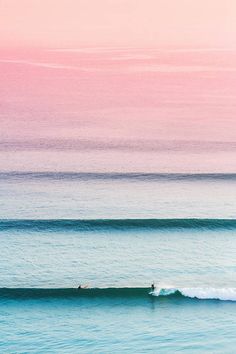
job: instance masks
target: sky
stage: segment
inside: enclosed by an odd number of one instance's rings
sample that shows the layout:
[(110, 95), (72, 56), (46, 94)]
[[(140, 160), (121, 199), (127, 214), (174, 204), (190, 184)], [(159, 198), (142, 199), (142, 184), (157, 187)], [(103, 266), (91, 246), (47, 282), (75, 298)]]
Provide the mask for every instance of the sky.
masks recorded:
[(19, 0), (0, 0), (0, 44), (5, 47), (40, 46), (60, 47), (91, 46), (118, 46), (179, 46), (230, 47), (234, 46), (236, 35), (236, 23), (235, 19), (236, 7), (236, 0)]

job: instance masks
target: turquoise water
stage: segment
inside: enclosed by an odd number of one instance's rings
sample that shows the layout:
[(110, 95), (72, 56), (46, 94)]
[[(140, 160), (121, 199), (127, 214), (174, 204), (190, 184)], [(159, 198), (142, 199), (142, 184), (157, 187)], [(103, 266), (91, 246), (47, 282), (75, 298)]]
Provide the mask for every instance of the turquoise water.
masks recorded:
[(162, 229), (134, 228), (117, 230), (112, 228), (96, 230), (76, 230), (76, 226), (72, 230), (63, 223), (61, 228), (51, 229), (46, 223), (45, 228), (21, 229), (17, 227), (19, 223), (10, 222), (16, 227), (1, 231), (1, 243), (2, 247), (0, 265), (0, 279), (2, 287), (38, 287), (55, 288), (77, 287), (79, 283), (87, 284), (91, 287), (129, 287), (133, 286), (148, 287), (154, 279), (163, 287), (219, 287), (227, 288), (236, 287), (234, 257), (236, 249), (236, 245), (234, 237), (235, 229), (229, 230), (220, 229), (210, 230), (202, 228), (194, 229)]
[(2, 352), (69, 353), (81, 352), (86, 353), (105, 353), (116, 352), (138, 353), (151, 352), (170, 353), (182, 351), (189, 353), (233, 353), (235, 346), (235, 303), (220, 301), (209, 301), (178, 298), (169, 298), (155, 299), (147, 297), (98, 297), (91, 298), (67, 297), (63, 298), (19, 299), (6, 299), (0, 302), (0, 312), (1, 318), (6, 318), (0, 322), (1, 332), (0, 347)]
[[(209, 175), (111, 174), (9, 173), (1, 173), (0, 178), (0, 192), (2, 204), (0, 226), (1, 247), (0, 256), (0, 351), (9, 353), (73, 353), (77, 352), (88, 353), (142, 353), (147, 352), (170, 353), (182, 351), (189, 353), (233, 353), (236, 344), (235, 335), (236, 268), (235, 263), (236, 243), (235, 238), (236, 224), (234, 212), (236, 205), (234, 195), (236, 179), (235, 175)], [(156, 287), (154, 293), (150, 293), (150, 285), (154, 280)], [(89, 288), (77, 290), (79, 284)]]

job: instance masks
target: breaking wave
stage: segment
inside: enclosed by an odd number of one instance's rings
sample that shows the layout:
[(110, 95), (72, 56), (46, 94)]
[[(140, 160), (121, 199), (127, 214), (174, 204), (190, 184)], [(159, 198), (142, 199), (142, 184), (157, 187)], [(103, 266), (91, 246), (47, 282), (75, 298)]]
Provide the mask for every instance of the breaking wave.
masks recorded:
[(215, 300), (232, 301), (236, 301), (236, 288), (169, 288), (163, 289), (165, 288), (161, 289), (158, 289), (151, 293), (154, 296), (167, 296), (178, 295), (190, 298), (194, 298), (202, 300)]

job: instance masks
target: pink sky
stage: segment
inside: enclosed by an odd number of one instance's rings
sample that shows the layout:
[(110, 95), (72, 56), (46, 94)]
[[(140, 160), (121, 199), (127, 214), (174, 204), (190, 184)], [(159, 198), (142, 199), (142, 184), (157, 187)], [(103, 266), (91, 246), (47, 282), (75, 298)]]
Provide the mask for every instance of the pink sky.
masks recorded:
[[(148, 162), (148, 166), (138, 165), (137, 170), (142, 171), (195, 170), (199, 171), (216, 170), (235, 171), (236, 161), (236, 127), (235, 123), (236, 109), (236, 50), (235, 46), (236, 30), (236, 0), (0, 0), (0, 44), (3, 48), (0, 53), (0, 86), (1, 98), (0, 121), (0, 158), (4, 170), (32, 169), (33, 160), (36, 165), (40, 159), (39, 169), (53, 169), (70, 159), (67, 154), (64, 160), (59, 151), (72, 148), (76, 150), (74, 162), (78, 169), (83, 165), (87, 170), (101, 168), (110, 163), (111, 170), (116, 168), (116, 161), (121, 161), (118, 169), (122, 170), (124, 151), (128, 150), (135, 153), (140, 164)], [(89, 165), (90, 158), (97, 149), (110, 154), (97, 158), (96, 166)], [(93, 150), (86, 160), (83, 154), (79, 155), (81, 148), (81, 142)], [(194, 152), (184, 163), (183, 154), (190, 151)], [(142, 146), (147, 155), (139, 155)], [(120, 158), (114, 158), (120, 148)], [(178, 166), (173, 168), (177, 156)], [(217, 163), (221, 152), (221, 163)], [(73, 164), (67, 168), (73, 170)]]
[(236, 23), (235, 19), (236, 9), (236, 0), (231, 0), (0, 0), (0, 41), (3, 46), (53, 46), (61, 47), (85, 45), (99, 46), (104, 45), (155, 46), (190, 46), (231, 47), (235, 45), (236, 31)]

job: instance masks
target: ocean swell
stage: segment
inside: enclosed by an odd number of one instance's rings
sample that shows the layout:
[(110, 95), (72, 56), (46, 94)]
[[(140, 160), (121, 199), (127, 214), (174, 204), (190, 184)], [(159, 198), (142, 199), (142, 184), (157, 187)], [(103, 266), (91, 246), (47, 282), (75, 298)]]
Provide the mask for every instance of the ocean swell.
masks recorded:
[(123, 288), (0, 288), (0, 298), (11, 299), (29, 299), (52, 298), (78, 298), (82, 297), (89, 298), (140, 298), (144, 299), (149, 297), (149, 296), (160, 299), (168, 297), (169, 298), (185, 298), (203, 300), (213, 300), (232, 301), (236, 301), (236, 288), (215, 288), (211, 287), (207, 288), (158, 288), (154, 291), (150, 291), (150, 288), (130, 287)]
[(236, 229), (236, 219), (208, 219), (186, 218), (181, 219), (177, 218), (172, 219), (52, 219), (48, 220), (38, 219), (30, 220), (14, 219), (16, 220), (6, 219), (0, 220), (0, 231), (13, 230), (45, 231), (94, 231), (96, 230), (101, 231), (118, 230), (122, 231), (143, 229), (148, 230), (163, 230), (174, 229), (178, 230), (187, 229), (205, 229), (212, 230), (223, 229), (225, 230)]
[(168, 173), (127, 172), (72, 172), (46, 171), (42, 172), (30, 171), (13, 171), (9, 172), (0, 172), (0, 180), (28, 180), (38, 181), (45, 180), (53, 180), (62, 181), (66, 180), (71, 181), (130, 181), (150, 182), (155, 181), (161, 182), (178, 181), (197, 181), (195, 182), (204, 181), (236, 181), (236, 173)]

